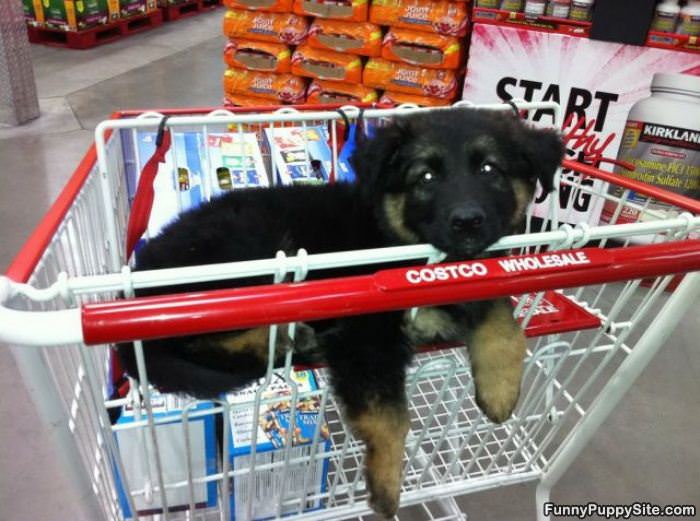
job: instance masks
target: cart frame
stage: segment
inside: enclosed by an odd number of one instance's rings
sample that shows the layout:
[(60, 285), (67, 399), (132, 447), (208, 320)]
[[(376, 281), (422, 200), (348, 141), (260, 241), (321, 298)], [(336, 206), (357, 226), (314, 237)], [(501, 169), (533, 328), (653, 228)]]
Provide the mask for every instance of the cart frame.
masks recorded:
[[(596, 304), (581, 304), (602, 322), (597, 336), (611, 343), (583, 348), (561, 336), (566, 329), (541, 337), (529, 356), (534, 382), (544, 389), (523, 398), (537, 405), (539, 418), (518, 417), (507, 423), (505, 443), (491, 453), (488, 438), (495, 430), (470, 417), (464, 424), (468, 435), (480, 437), (476, 446), (452, 447), (457, 455), (469, 448), (476, 460), (462, 464), (454, 455), (439, 478), (429, 477), (444, 470), (430, 463), (451, 434), (449, 421), (456, 421), (459, 405), (456, 398), (440, 434), (418, 429), (411, 436), (406, 473), (418, 480), (403, 491), (401, 504), (420, 504), (435, 519), (426, 502), (434, 498), (453, 520), (463, 518), (453, 499), (453, 495), (524, 481), (539, 480), (536, 493), (539, 521), (549, 518), (542, 513), (550, 491), (676, 327), (690, 303), (700, 296), (700, 273), (700, 248), (700, 241), (687, 238), (700, 229), (700, 203), (567, 159), (564, 166), (582, 175), (623, 186), (626, 191), (618, 203), (617, 216), (631, 190), (672, 205), (685, 213), (628, 224), (559, 226), (557, 191), (550, 197), (546, 231), (503, 238), (491, 250), (521, 249), (525, 258), (543, 260), (540, 247), (583, 253), (591, 260), (586, 266), (546, 269), (536, 273), (498, 274), (498, 261), (484, 261), (491, 275), (480, 279), (407, 287), (407, 269), (388, 270), (372, 276), (298, 284), (281, 284), (287, 273), (302, 281), (309, 269), (410, 259), (437, 262), (441, 253), (425, 245), (311, 256), (302, 251), (296, 256), (244, 263), (132, 273), (124, 263), (122, 232), (128, 205), (121, 182), (119, 131), (156, 128), (167, 113), (169, 129), (201, 127), (206, 137), (209, 128), (232, 127), (243, 133), (243, 126), (330, 123), (336, 163), (336, 123), (344, 116), (325, 107), (306, 107), (302, 110), (202, 110), (123, 112), (97, 126), (93, 144), (66, 187), (0, 281), (0, 339), (11, 346), (24, 380), (62, 460), (68, 477), (95, 518), (123, 519), (115, 501), (114, 474), (125, 475), (110, 425), (104, 395), (106, 361), (88, 346), (157, 337), (182, 325), (181, 312), (198, 313), (180, 334), (293, 322), (347, 314), (349, 293), (353, 297), (352, 313), (406, 308), (501, 296), (534, 294), (529, 301), (522, 297), (515, 311), (523, 315), (523, 326), (530, 324), (544, 291), (577, 288), (581, 302), (587, 286), (628, 281), (620, 292), (628, 299), (639, 291), (640, 279), (654, 277), (639, 312), (629, 320), (613, 320), (614, 308), (604, 314)], [(148, 308), (145, 299), (99, 303), (121, 292), (130, 297), (137, 288), (264, 274), (270, 274), (276, 284), (234, 294), (236, 303), (248, 311), (221, 305), (233, 300), (229, 293), (157, 297)], [(566, 380), (557, 371), (576, 352), (581, 361), (593, 353), (602, 353), (605, 363), (617, 352), (623, 359), (585, 408), (565, 387), (581, 363)], [(370, 511), (363, 499), (360, 472), (343, 488), (335, 483), (348, 477), (336, 468), (335, 481), (321, 499), (328, 501), (324, 510), (304, 511), (303, 502), (294, 519), (340, 519)], [(467, 394), (470, 379), (459, 352), (430, 355), (416, 374), (435, 372), (435, 378), (460, 378)], [(571, 411), (580, 417), (547, 457), (533, 440), (542, 432), (547, 446), (557, 437), (560, 426), (548, 432), (541, 408), (554, 410), (554, 424)], [(634, 345), (626, 345), (629, 333), (652, 307), (660, 303), (673, 273), (688, 273)], [(592, 241), (625, 240), (651, 234), (663, 237), (658, 244), (611, 249), (582, 248)], [(221, 495), (229, 492), (229, 478), (259, 472), (254, 462), (247, 473), (229, 469), (229, 453), (224, 448), (218, 482)], [(158, 455), (155, 425), (147, 377), (141, 381), (145, 425)], [(69, 343), (79, 372), (57, 374), (55, 354)], [(366, 108), (364, 118), (386, 118), (424, 109), (404, 105), (397, 108)], [(561, 109), (557, 104), (516, 102), (518, 109), (526, 111), (551, 110), (556, 124), (562, 124)], [(333, 453), (343, 461), (360, 450), (345, 430)], [(326, 296), (321, 306), (311, 313), (294, 305), (300, 298)], [(164, 481), (160, 460), (156, 457), (156, 477), (148, 494), (175, 486)], [(94, 257), (70, 250), (82, 239), (98, 251)], [(483, 452), (491, 456), (477, 480), (470, 477)], [(510, 473), (501, 470), (497, 458), (508, 456), (504, 469), (518, 467), (517, 457), (525, 457), (529, 463)], [(215, 517), (229, 518), (231, 505), (221, 499)], [(429, 408), (420, 419), (432, 424), (437, 410)], [(429, 439), (437, 445), (431, 454), (418, 446)], [(358, 108), (344, 107), (346, 117), (359, 118)], [(448, 472), (460, 465), (461, 478), (448, 480)], [(288, 450), (280, 470), (285, 473), (293, 459)], [(167, 494), (163, 494), (163, 519), (179, 514), (168, 514)], [(423, 393), (419, 379), (414, 381), (408, 393)], [(220, 402), (216, 410), (228, 418), (229, 406)], [(76, 232), (86, 225), (93, 233), (86, 239)], [(523, 434), (524, 446), (505, 448)], [(497, 110), (511, 110), (511, 106), (499, 104), (482, 107)], [(318, 394), (324, 406), (331, 406), (332, 396)], [(189, 512), (195, 511), (191, 474)], [(435, 398), (446, 398), (447, 387), (435, 392)], [(291, 356), (286, 357), (285, 378), (289, 377)], [(141, 373), (145, 376), (145, 365), (137, 347)], [(126, 494), (132, 512), (136, 512), (133, 496)], [(82, 429), (75, 425), (82, 413), (86, 419)], [(641, 207), (640, 214), (654, 217), (654, 212)], [(259, 408), (264, 399), (257, 393), (254, 406)], [(558, 358), (554, 354), (564, 344), (565, 354)], [(283, 515), (281, 496), (276, 515)], [(280, 312), (268, 312), (272, 301)], [(579, 181), (573, 191), (586, 191)], [(567, 401), (564, 408), (556, 401), (562, 397)], [(75, 208), (88, 208), (84, 216)], [(165, 304), (173, 311), (163, 314)]]

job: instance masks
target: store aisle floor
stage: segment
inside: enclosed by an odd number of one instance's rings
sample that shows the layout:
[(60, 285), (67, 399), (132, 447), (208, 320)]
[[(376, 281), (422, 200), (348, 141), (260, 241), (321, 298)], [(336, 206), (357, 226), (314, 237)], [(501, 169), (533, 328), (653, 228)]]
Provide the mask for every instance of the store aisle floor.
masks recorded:
[[(94, 126), (115, 109), (202, 106), (217, 105), (221, 100), (222, 39), (219, 35), (222, 10), (191, 18), (96, 49), (79, 51), (33, 46), (34, 63), (43, 117), (20, 128), (0, 128), (0, 269), (4, 269), (60, 190), (90, 144)], [(700, 425), (697, 398), (700, 394), (700, 323), (692, 311), (630, 393), (555, 489), (553, 500), (559, 503), (629, 503), (639, 501), (663, 504), (700, 504), (700, 444), (696, 443)], [(18, 520), (22, 521), (87, 520), (79, 504), (71, 494), (28, 397), (9, 350), (0, 349), (0, 521)], [(522, 521), (535, 519), (534, 486), (530, 484), (478, 493), (458, 501), (471, 519)], [(401, 519), (423, 519), (420, 513), (414, 512)]]

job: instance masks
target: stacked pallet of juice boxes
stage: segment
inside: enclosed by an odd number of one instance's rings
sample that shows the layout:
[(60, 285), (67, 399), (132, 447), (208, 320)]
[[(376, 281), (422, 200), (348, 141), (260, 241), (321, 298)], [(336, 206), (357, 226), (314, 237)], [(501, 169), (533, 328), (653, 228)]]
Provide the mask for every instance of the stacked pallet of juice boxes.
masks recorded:
[(157, 0), (23, 0), (25, 18), (28, 24), (39, 28), (56, 29), (64, 31), (80, 31), (90, 28), (108, 24), (124, 18), (145, 14), (158, 10)]
[(457, 97), (459, 72), (464, 63), (466, 35), (468, 24), (466, 3), (442, 0), (373, 0), (370, 12), (370, 21), (386, 27), (380, 58), (372, 58), (365, 66), (363, 82), (366, 86), (386, 89), (380, 101), (395, 103), (413, 103), (430, 106), (450, 104)]
[(236, 105), (265, 105), (281, 103), (364, 103), (377, 101), (382, 90), (384, 101), (396, 103), (410, 102), (426, 105), (450, 104), (457, 96), (458, 71), (463, 64), (467, 17), (467, 3), (442, 0), (373, 0), (372, 4), (365, 0), (224, 0), (229, 9), (225, 16), (224, 33), (230, 39), (224, 54), (228, 69), (225, 73), (224, 86), (227, 102)]

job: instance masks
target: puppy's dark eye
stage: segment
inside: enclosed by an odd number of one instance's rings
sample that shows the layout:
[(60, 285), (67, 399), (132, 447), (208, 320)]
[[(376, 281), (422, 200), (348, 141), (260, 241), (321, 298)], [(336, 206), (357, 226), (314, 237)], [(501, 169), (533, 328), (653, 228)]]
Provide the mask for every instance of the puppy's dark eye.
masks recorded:
[(485, 162), (481, 164), (480, 169), (480, 173), (486, 175), (491, 175), (497, 172), (498, 170), (496, 166), (493, 163)]
[(434, 182), (436, 178), (435, 174), (429, 171), (424, 171), (421, 175), (419, 179), (419, 182), (424, 185), (430, 184)]

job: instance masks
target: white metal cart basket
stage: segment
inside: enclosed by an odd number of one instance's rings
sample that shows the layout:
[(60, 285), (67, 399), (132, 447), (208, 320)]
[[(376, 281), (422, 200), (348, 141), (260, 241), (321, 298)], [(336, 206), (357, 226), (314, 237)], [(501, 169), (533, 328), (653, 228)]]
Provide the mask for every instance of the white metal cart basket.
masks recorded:
[[(341, 315), (349, 309), (375, 311), (505, 296), (517, 297), (516, 311), (530, 340), (520, 403), (513, 417), (501, 426), (490, 423), (476, 407), (466, 351), (458, 346), (427, 349), (416, 357), (407, 385), (411, 413), (401, 498), (402, 506), (418, 505), (422, 519), (466, 519), (453, 498), (458, 494), (536, 480), (539, 517), (550, 490), (658, 350), (700, 291), (700, 251), (700, 203), (575, 162), (564, 161), (570, 175), (557, 177), (557, 190), (546, 200), (544, 218), (536, 220), (530, 207), (527, 234), (503, 238), (491, 250), (522, 254), (515, 264), (499, 259), (484, 260), (483, 274), (442, 284), (428, 268), (390, 270), (340, 281), (336, 290), (309, 284), (277, 284), (290, 274), (300, 281), (312, 269), (413, 259), (416, 265), (437, 262), (441, 253), (426, 245), (320, 255), (300, 255), (259, 261), (133, 273), (124, 264), (124, 238), (129, 209), (126, 151), (143, 131), (155, 132), (164, 115), (158, 112), (137, 114), (124, 113), (97, 126), (95, 143), (66, 188), (0, 282), (0, 339), (11, 345), (21, 371), (65, 465), (66, 474), (98, 519), (150, 518), (243, 520), (285, 516), (289, 519), (345, 519), (370, 513), (362, 470), (362, 448), (346, 428), (322, 367), (300, 379), (287, 353), (285, 367), (269, 369), (264, 381), (232, 400), (201, 402), (159, 395), (149, 388), (139, 341), (135, 348), (141, 363), (140, 390), (135, 384), (124, 397), (111, 394), (109, 344), (128, 339), (153, 338), (186, 321), (190, 332), (205, 332), (214, 321), (231, 329)], [(216, 133), (262, 133), (287, 126), (323, 126), (328, 132), (334, 170), (338, 171), (338, 123), (360, 116), (356, 107), (341, 111), (284, 109), (275, 112), (185, 111), (169, 113), (168, 129), (198, 133), (204, 140)], [(164, 297), (160, 309), (138, 307), (138, 300), (119, 300), (139, 288), (269, 274), (271, 285), (239, 292), (236, 306), (212, 305), (205, 294)], [(613, 205), (610, 225), (559, 225), (567, 219), (559, 193)], [(427, 109), (405, 106), (393, 109), (367, 108), (361, 116), (378, 124), (401, 113)], [(517, 103), (529, 116), (547, 110), (556, 126), (563, 120), (557, 104)], [(281, 418), (289, 422), (268, 439), (262, 423)], [(673, 206), (676, 212), (660, 212), (649, 204), (657, 199)], [(319, 305), (312, 310), (294, 303), (311, 295)], [(672, 293), (666, 291), (677, 273), (687, 273)], [(231, 440), (247, 428), (246, 449)], [(263, 157), (269, 169), (275, 154), (274, 141)], [(643, 205), (628, 196), (633, 192), (649, 196)], [(607, 182), (622, 186), (622, 194), (611, 195)], [(619, 215), (636, 215), (634, 222), (618, 224)], [(298, 427), (311, 412), (306, 435)], [(203, 168), (209, 170), (210, 152), (205, 149)], [(562, 267), (562, 258), (583, 260)], [(513, 110), (507, 104), (483, 108)], [(422, 278), (422, 284), (409, 284), (411, 277)], [(108, 412), (121, 410), (118, 422)]]

